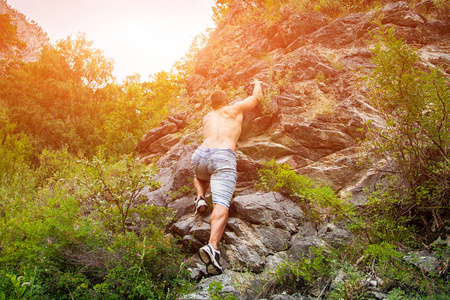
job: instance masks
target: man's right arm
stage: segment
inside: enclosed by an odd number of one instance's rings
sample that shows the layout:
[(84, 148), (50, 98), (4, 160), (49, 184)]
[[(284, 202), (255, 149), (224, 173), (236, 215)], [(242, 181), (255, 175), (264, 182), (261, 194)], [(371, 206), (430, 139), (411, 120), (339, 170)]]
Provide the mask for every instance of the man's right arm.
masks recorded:
[(254, 109), (257, 105), (259, 101), (262, 97), (262, 90), (261, 81), (255, 80), (254, 85), (253, 94), (242, 101), (237, 103), (231, 106), (235, 109), (240, 113)]

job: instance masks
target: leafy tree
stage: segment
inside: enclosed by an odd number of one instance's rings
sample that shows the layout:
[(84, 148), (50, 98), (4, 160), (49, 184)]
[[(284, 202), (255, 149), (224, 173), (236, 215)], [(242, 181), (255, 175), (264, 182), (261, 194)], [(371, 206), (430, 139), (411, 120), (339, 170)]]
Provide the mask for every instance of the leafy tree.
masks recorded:
[(219, 24), (222, 19), (227, 15), (230, 10), (231, 4), (234, 2), (231, 0), (216, 0), (214, 6), (212, 7), (213, 13), (212, 20), (217, 24)]
[(16, 48), (20, 49), (25, 47), (25, 43), (21, 42), (17, 35), (17, 28), (11, 21), (11, 17), (7, 14), (0, 14), (0, 51), (5, 52), (11, 52), (12, 49)]
[(29, 157), (31, 153), (31, 145), (27, 136), (22, 133), (14, 133), (16, 125), (9, 120), (7, 110), (0, 106), (0, 158), (1, 156), (0, 165), (0, 181), (1, 185), (8, 185), (16, 178), (17, 174), (22, 173), (24, 168), (28, 168)]
[(150, 77), (150, 81), (141, 83), (139, 75), (128, 76), (117, 92), (117, 98), (110, 103), (109, 111), (106, 113), (104, 122), (101, 130), (103, 138), (103, 143), (100, 148), (104, 150), (107, 155), (120, 155), (130, 153), (134, 150), (136, 144), (148, 130), (158, 125), (161, 121), (165, 119), (171, 107), (178, 106), (177, 101), (182, 92), (182, 86), (180, 76), (162, 71)]
[(184, 81), (178, 74), (162, 71), (152, 76), (150, 81), (149, 81), (144, 84), (145, 89), (148, 90), (148, 94), (150, 103), (146, 104), (151, 106), (151, 110), (155, 113), (168, 112), (172, 108), (179, 106), (178, 100), (181, 95), (183, 91), (184, 85)]
[(101, 50), (92, 48), (93, 42), (86, 39), (86, 35), (83, 33), (79, 33), (74, 41), (70, 36), (67, 38), (59, 41), (55, 44), (58, 51), (73, 72), (74, 78), (78, 84), (82, 83), (93, 89), (96, 89), (105, 85), (112, 80), (113, 63), (114, 63), (112, 59), (105, 58)]
[[(14, 68), (10, 69), (7, 76), (0, 78), (0, 98), (9, 109), (11, 122), (17, 124), (15, 131), (24, 133), (29, 136), (34, 143), (38, 153), (44, 148), (58, 149), (67, 144), (72, 153), (82, 152), (89, 155), (95, 153), (95, 149), (101, 142), (98, 131), (103, 120), (101, 114), (104, 110), (102, 106), (108, 105), (108, 101), (100, 100), (98, 96), (105, 95), (100, 92), (100, 86), (105, 84), (111, 76), (109, 67), (110, 61), (102, 57), (99, 51), (89, 48), (91, 44), (85, 40), (84, 36), (80, 36), (79, 40), (73, 41), (69, 39), (59, 43), (60, 48), (48, 47), (43, 48), (39, 61), (24, 64), (21, 68)], [(79, 61), (84, 61), (80, 66)], [(92, 59), (87, 58), (92, 55)]]
[[(396, 191), (400, 193), (401, 197), (386, 197), (394, 199), (402, 199), (394, 204), (391, 202), (390, 207), (395, 208), (389, 212), (401, 216), (406, 211), (424, 211), (430, 218), (439, 219), (439, 215), (448, 213), (450, 188), (450, 120), (449, 116), (450, 104), (450, 96), (449, 81), (440, 70), (427, 67), (421, 64), (417, 53), (395, 37), (395, 32), (393, 28), (388, 29), (382, 28), (376, 36), (377, 43), (373, 49), (374, 55), (373, 60), (375, 67), (372, 74), (366, 78), (371, 90), (371, 102), (379, 111), (385, 122), (384, 126), (369, 126), (365, 146), (370, 150), (374, 160), (384, 159), (390, 167), (390, 171), (395, 175)], [(438, 220), (438, 228), (443, 225)]]
[(143, 131), (142, 127), (146, 117), (141, 113), (141, 109), (145, 100), (145, 93), (140, 82), (139, 74), (127, 78), (122, 86), (117, 88), (117, 98), (110, 103), (108, 111), (105, 115), (105, 119), (101, 129), (103, 142), (100, 147), (104, 150), (107, 155), (118, 155), (132, 152), (138, 140), (142, 137)]

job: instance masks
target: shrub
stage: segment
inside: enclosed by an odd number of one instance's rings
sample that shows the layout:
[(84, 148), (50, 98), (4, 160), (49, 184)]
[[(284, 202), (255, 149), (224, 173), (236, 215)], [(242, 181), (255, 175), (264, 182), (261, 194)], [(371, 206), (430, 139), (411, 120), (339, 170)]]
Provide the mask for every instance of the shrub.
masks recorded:
[(153, 189), (159, 187), (159, 183), (154, 181), (155, 169), (151, 167), (147, 167), (141, 164), (133, 164), (133, 158), (129, 157), (109, 166), (103, 158), (95, 157), (91, 160), (80, 161), (84, 166), (81, 176), (76, 179), (81, 188), (80, 193), (88, 207), (92, 207), (98, 218), (108, 231), (126, 233), (129, 229), (129, 223), (132, 222), (131, 217), (134, 213), (138, 214), (145, 213), (143, 207), (137, 208), (138, 201), (142, 202), (141, 197), (141, 191), (146, 187)]
[(325, 186), (306, 177), (295, 173), (288, 164), (279, 165), (273, 158), (271, 161), (264, 163), (265, 167), (258, 170), (259, 180), (255, 185), (255, 188), (266, 191), (273, 191), (280, 192), (292, 197), (299, 199), (300, 205), (305, 205), (304, 210), (313, 220), (319, 220), (329, 216), (348, 216), (354, 213), (352, 205), (339, 199), (332, 189), (328, 186)]
[[(16, 293), (23, 293), (16, 283), (20, 280), (20, 287), (26, 282), (22, 297), (28, 299), (122, 299), (126, 298), (143, 299), (172, 299), (189, 285), (185, 266), (182, 262), (184, 257), (177, 240), (165, 232), (166, 225), (173, 219), (173, 212), (164, 208), (151, 206), (139, 206), (137, 193), (143, 185), (156, 186), (152, 178), (153, 170), (131, 166), (132, 158), (109, 164), (103, 160), (97, 159), (72, 168), (72, 172), (77, 172), (78, 180), (74, 180), (75, 175), (63, 168), (52, 169), (51, 158), (42, 165), (44, 174), (56, 174), (65, 175), (59, 180), (49, 181), (27, 197), (21, 195), (2, 203), (0, 218), (0, 262), (3, 266), (0, 270), (0, 289), (6, 299), (17, 299)], [(75, 188), (77, 183), (83, 182), (82, 178), (90, 182), (90, 188)], [(100, 203), (100, 196), (118, 197), (114, 201)], [(77, 170), (82, 166), (83, 171)]]
[[(394, 28), (387, 29), (383, 27), (375, 36), (376, 42), (372, 51), (374, 52), (373, 60), (375, 67), (372, 73), (365, 78), (371, 90), (371, 102), (377, 108), (386, 123), (380, 126), (368, 126), (364, 149), (369, 152), (369, 156), (375, 161), (384, 160), (388, 171), (395, 176), (395, 188), (391, 185), (389, 193), (394, 193), (394, 197), (382, 197), (386, 199), (393, 198), (399, 201), (390, 201), (390, 208), (395, 206), (402, 209), (392, 212), (398, 216), (406, 213), (424, 226), (432, 223), (433, 216), (441, 216), (448, 214), (450, 186), (450, 120), (448, 113), (450, 106), (450, 95), (449, 82), (439, 69), (429, 69), (420, 64), (419, 58), (416, 52), (403, 43), (401, 39), (396, 39)], [(438, 221), (437, 228), (441, 229), (443, 225), (442, 221)]]
[(8, 116), (10, 111), (1, 106), (0, 107), (0, 157), (2, 158), (0, 161), (0, 182), (2, 186), (13, 184), (19, 179), (19, 174), (28, 172), (30, 168), (29, 161), (32, 151), (32, 145), (29, 138), (24, 134), (14, 132), (16, 129), (16, 124), (11, 122)]
[(222, 289), (223, 291), (223, 284), (219, 281), (212, 281), (208, 286), (209, 299), (214, 300), (235, 300), (240, 299), (236, 296), (231, 294), (227, 294), (223, 296), (220, 294), (223, 294)]
[[(285, 283), (286, 279), (292, 276), (294, 277), (294, 282), (303, 282), (303, 284), (310, 284), (315, 281), (319, 278), (329, 273), (330, 267), (330, 263), (325, 256), (325, 248), (311, 248), (307, 256), (303, 255), (303, 257), (297, 261), (281, 263), (276, 272), (278, 277), (281, 284)], [(289, 280), (292, 281), (292, 278)]]

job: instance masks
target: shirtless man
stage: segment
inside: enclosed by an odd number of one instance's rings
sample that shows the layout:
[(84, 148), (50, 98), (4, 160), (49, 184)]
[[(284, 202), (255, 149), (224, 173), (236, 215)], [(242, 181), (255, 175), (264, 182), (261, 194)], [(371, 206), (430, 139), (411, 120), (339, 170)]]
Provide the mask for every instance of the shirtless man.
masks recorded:
[(228, 106), (229, 100), (224, 92), (220, 90), (214, 91), (210, 96), (210, 100), (213, 111), (206, 115), (203, 120), (203, 132), (204, 142), (194, 153), (192, 157), (192, 166), (195, 174), (194, 183), (197, 193), (197, 197), (195, 201), (196, 212), (202, 213), (208, 208), (204, 196), (209, 186), (211, 186), (213, 209), (210, 219), (211, 228), (209, 242), (199, 250), (199, 256), (206, 265), (206, 270), (209, 275), (217, 275), (223, 272), (220, 262), (220, 254), (218, 247), (228, 220), (228, 211), (230, 203), (236, 184), (237, 177), (236, 158), (235, 150), (237, 142), (241, 133), (241, 129), (244, 112), (254, 109), (262, 96), (261, 82), (256, 80), (254, 84), (253, 94), (242, 101)]

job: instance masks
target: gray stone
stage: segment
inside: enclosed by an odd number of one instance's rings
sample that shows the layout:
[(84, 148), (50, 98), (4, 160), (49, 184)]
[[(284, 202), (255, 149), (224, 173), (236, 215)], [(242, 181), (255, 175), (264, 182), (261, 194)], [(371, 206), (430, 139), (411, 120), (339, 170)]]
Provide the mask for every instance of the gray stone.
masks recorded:
[(234, 266), (233, 269), (245, 271), (245, 270), (253, 272), (258, 273), (262, 272), (265, 264), (265, 258), (259, 255), (254, 247), (244, 243), (234, 245), (228, 245), (227, 249), (223, 255), (232, 266)]
[(286, 124), (285, 127), (287, 134), (296, 140), (301, 144), (306, 147), (310, 149), (328, 149), (338, 151), (347, 148), (351, 145), (354, 145), (355, 143), (351, 137), (344, 133), (338, 130), (324, 130), (316, 128), (306, 124)]
[(290, 258), (294, 260), (298, 260), (307, 255), (311, 247), (317, 248), (322, 247), (328, 247), (327, 243), (321, 239), (317, 237), (305, 236), (297, 234), (292, 237), (291, 242), (291, 247), (288, 251)]
[(436, 272), (440, 266), (439, 261), (436, 257), (431, 254), (424, 251), (420, 251), (422, 252), (412, 252), (405, 256), (404, 259), (409, 262), (426, 271), (427, 272)]
[(296, 153), (295, 152), (282, 144), (278, 144), (274, 142), (261, 140), (260, 141), (256, 140), (257, 141), (250, 141), (240, 145), (239, 148), (240, 151), (249, 156), (253, 157), (257, 159), (268, 158), (277, 158), (292, 154)]
[(297, 293), (295, 294), (290, 295), (286, 293), (284, 294), (280, 294), (269, 297), (269, 300), (309, 300), (312, 298), (302, 296), (302, 295)]
[(199, 284), (196, 285), (196, 292), (186, 295), (179, 299), (192, 299), (199, 300), (204, 299), (206, 300), (211, 299), (211, 294), (209, 290), (210, 288), (214, 290), (215, 287), (218, 290), (221, 297), (225, 297), (228, 295), (236, 296), (239, 300), (239, 294), (233, 285), (232, 277), (232, 273), (226, 271), (223, 274), (202, 279)]
[(304, 216), (304, 215), (300, 207), (290, 200), (277, 193), (270, 192), (270, 193), (257, 194), (239, 196), (234, 199), (231, 213), (244, 219), (253, 224), (270, 225), (274, 224), (274, 222), (280, 219), (285, 220), (285, 225), (284, 229), (291, 232), (295, 231), (296, 226), (300, 223)]
[(174, 210), (176, 219), (177, 218), (179, 218), (190, 213), (194, 213), (194, 200), (195, 196), (186, 196), (171, 202), (167, 205), (168, 208), (172, 208)]
[(171, 226), (170, 231), (182, 237), (187, 235), (190, 234), (191, 230), (195, 223), (195, 218), (196, 217), (187, 215), (182, 217), (176, 222)]
[(273, 255), (270, 255), (266, 257), (266, 260), (265, 269), (269, 271), (270, 272), (275, 272), (279, 267), (281, 263), (288, 261), (288, 256), (287, 252), (283, 251), (284, 252), (278, 252)]
[(315, 31), (321, 27), (327, 24), (327, 20), (326, 16), (322, 14), (317, 12), (302, 14), (294, 14), (290, 15), (287, 19), (269, 29), (269, 33), (268, 35), (270, 47), (269, 49), (272, 50), (279, 48), (285, 48), (301, 36), (311, 33)]
[(411, 27), (416, 27), (420, 25), (425, 23), (424, 18), (410, 10), (407, 2), (401, 1), (396, 2), (391, 2), (386, 5), (381, 11), (383, 17), (381, 21), (384, 24), (391, 23), (402, 26)]
[(290, 242), (291, 234), (287, 231), (279, 228), (275, 228), (266, 226), (256, 226), (256, 230), (260, 237), (262, 242), (266, 247), (268, 249), (273, 251), (274, 253), (286, 250), (290, 247)]
[(189, 95), (193, 95), (193, 94), (197, 89), (201, 87), (205, 79), (203, 76), (199, 75), (193, 75), (195, 76), (188, 77), (186, 80), (186, 89)]
[(152, 154), (154, 153), (159, 154), (164, 154), (180, 141), (180, 137), (178, 137), (170, 135), (166, 135), (162, 137), (149, 144), (145, 150)]
[(334, 224), (327, 224), (325, 227), (325, 231), (321, 233), (319, 233), (319, 237), (323, 239), (328, 243), (331, 245), (344, 245), (348, 243), (353, 239), (353, 235), (347, 230), (339, 227)]
[(273, 120), (273, 116), (271, 115), (261, 115), (263, 116), (257, 117), (251, 121), (244, 122), (242, 126), (242, 133), (239, 140), (241, 141), (253, 137), (258, 136), (263, 134), (271, 124)]
[(174, 133), (178, 130), (178, 126), (174, 123), (172, 123), (168, 122), (168, 123), (164, 125), (161, 127), (150, 130), (138, 143), (135, 150), (138, 152), (148, 152), (148, 146), (157, 140), (164, 136), (168, 134)]

